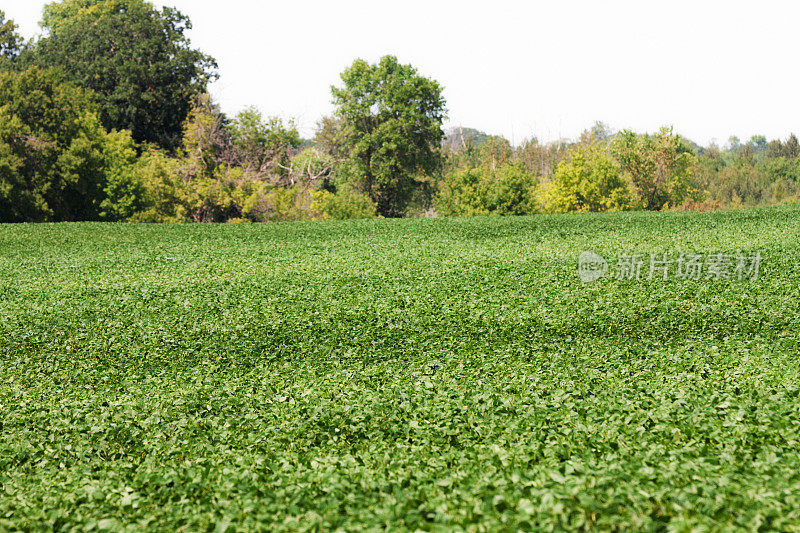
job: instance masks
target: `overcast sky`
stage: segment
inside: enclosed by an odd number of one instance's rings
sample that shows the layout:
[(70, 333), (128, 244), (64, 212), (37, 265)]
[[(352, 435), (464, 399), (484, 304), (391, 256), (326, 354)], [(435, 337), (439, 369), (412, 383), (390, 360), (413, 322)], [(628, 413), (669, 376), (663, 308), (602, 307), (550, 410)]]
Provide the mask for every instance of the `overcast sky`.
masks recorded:
[[(331, 112), (329, 85), (339, 82), (338, 74), (357, 57), (372, 61), (391, 53), (443, 84), (449, 111), (449, 124), (473, 127), (517, 141), (534, 136), (547, 140), (576, 136), (599, 119), (615, 129), (655, 130), (662, 125), (675, 125), (675, 130), (704, 145), (714, 140), (723, 145), (731, 134), (746, 140), (755, 134), (784, 139), (791, 131), (800, 132), (800, 70), (798, 66), (800, 1), (645, 1), (551, 0), (546, 2), (405, 0), (392, 2), (360, 1), (171, 0), (155, 4), (176, 6), (195, 23), (191, 35), (193, 44), (218, 59), (221, 77), (211, 91), (230, 115), (252, 104), (267, 114), (296, 118), (304, 135), (312, 134), (316, 120)], [(43, 0), (3, 0), (0, 8), (19, 23), (26, 37), (37, 34)]]

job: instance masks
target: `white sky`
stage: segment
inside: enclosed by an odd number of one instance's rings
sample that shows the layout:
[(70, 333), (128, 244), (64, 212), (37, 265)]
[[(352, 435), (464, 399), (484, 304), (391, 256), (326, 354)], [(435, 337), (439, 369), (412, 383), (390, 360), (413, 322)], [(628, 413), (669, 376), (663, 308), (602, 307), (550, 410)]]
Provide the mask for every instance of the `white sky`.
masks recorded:
[[(599, 119), (614, 128), (652, 131), (663, 125), (674, 125), (677, 131), (702, 144), (715, 140), (723, 145), (731, 134), (745, 140), (755, 133), (781, 139), (800, 131), (800, 71), (798, 67), (800, 1), (637, 0), (459, 1), (416, 0), (376, 1), (169, 0), (155, 3), (176, 6), (193, 20), (192, 44), (218, 59), (221, 77), (211, 91), (230, 115), (251, 104), (268, 114), (296, 118), (304, 135), (311, 136), (316, 120), (331, 111), (329, 86), (339, 82), (338, 74), (358, 56), (371, 61), (390, 53), (443, 84), (449, 111), (449, 125), (461, 124), (504, 136), (517, 142), (535, 135), (544, 140), (576, 136)], [(26, 37), (36, 34), (44, 0), (1, 0), (0, 8), (19, 23)]]

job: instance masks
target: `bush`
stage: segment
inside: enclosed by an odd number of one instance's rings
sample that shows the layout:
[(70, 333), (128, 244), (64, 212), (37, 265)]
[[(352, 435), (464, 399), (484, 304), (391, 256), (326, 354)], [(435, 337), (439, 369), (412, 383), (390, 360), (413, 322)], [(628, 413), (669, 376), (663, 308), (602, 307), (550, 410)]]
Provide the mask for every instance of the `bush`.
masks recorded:
[(539, 183), (538, 177), (526, 172), (517, 164), (502, 165), (495, 173), (494, 178), (489, 184), (488, 191), (488, 205), (490, 212), (502, 215), (524, 215), (533, 214), (538, 211), (536, 199)]
[(100, 206), (101, 210), (100, 216), (103, 220), (114, 221), (125, 221), (145, 209), (145, 200), (146, 190), (141, 178), (136, 146), (129, 131), (109, 133), (105, 143), (106, 163), (106, 184), (104, 189), (105, 197)]
[(377, 206), (370, 198), (363, 194), (356, 193), (348, 188), (342, 188), (335, 193), (324, 190), (311, 192), (313, 200), (312, 209), (318, 216), (324, 220), (337, 219), (335, 220), (373, 218), (377, 216)]
[(487, 203), (486, 181), (483, 170), (479, 168), (467, 168), (469, 169), (457, 170), (446, 174), (440, 186), (438, 194), (434, 204), (438, 214), (445, 216), (473, 216), (490, 214)]
[(245, 205), (244, 216), (250, 220), (257, 222), (284, 222), (306, 220), (311, 220), (311, 200), (308, 193), (300, 187), (291, 188), (275, 187), (262, 187), (250, 195)]
[(571, 151), (569, 160), (561, 162), (558, 166), (553, 181), (543, 188), (541, 197), (544, 210), (549, 213), (618, 211), (633, 208), (632, 193), (621, 176), (619, 167), (611, 157), (597, 145), (576, 147)]
[(182, 193), (183, 185), (176, 172), (177, 160), (173, 159), (156, 149), (150, 149), (142, 155), (132, 172), (137, 177), (144, 191), (143, 208), (129, 217), (128, 220), (134, 222), (177, 222), (182, 221), (183, 212), (178, 210), (180, 200)]
[(498, 166), (495, 172), (481, 166), (456, 170), (446, 173), (439, 187), (439, 191), (434, 203), (437, 213), (444, 216), (471, 216), (491, 214), (506, 215), (525, 215), (537, 212), (536, 198), (539, 181), (537, 177), (523, 170), (520, 165), (509, 163)]
[(96, 220), (101, 218), (101, 207), (109, 169), (115, 166), (113, 147), (125, 134), (118, 134), (110, 139), (100, 123), (96, 107), (91, 98), (76, 87), (63, 81), (55, 72), (32, 68), (23, 72), (0, 71), (0, 180), (0, 222), (30, 221), (63, 221)]

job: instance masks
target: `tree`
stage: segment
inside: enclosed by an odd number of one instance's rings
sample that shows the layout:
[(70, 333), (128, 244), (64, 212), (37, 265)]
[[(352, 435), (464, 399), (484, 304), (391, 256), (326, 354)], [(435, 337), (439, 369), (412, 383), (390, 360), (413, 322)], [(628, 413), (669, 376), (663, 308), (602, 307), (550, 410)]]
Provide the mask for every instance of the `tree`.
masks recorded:
[(436, 199), (435, 206), (437, 213), (443, 216), (474, 216), (491, 214), (488, 204), (488, 181), (487, 177), (488, 171), (482, 168), (468, 168), (466, 169), (455, 169), (446, 173), (441, 181)]
[(314, 141), (317, 146), (331, 156), (337, 159), (346, 157), (346, 140), (344, 132), (344, 124), (341, 117), (331, 116), (325, 116), (317, 122)]
[(343, 87), (332, 87), (333, 100), (342, 121), (347, 155), (356, 163), (354, 178), (378, 206), (379, 213), (385, 217), (401, 217), (415, 194), (424, 186), (421, 177), (435, 173), (441, 166), (440, 145), (443, 137), (442, 124), (445, 114), (445, 104), (441, 88), (437, 82), (419, 75), (414, 67), (400, 64), (394, 56), (386, 56), (375, 65), (359, 59), (341, 74)]
[(18, 27), (13, 20), (6, 20), (4, 11), (0, 10), (0, 68), (4, 68), (19, 56), (22, 50), (23, 40), (17, 32)]
[(445, 173), (439, 184), (435, 205), (437, 213), (444, 216), (509, 215), (527, 215), (537, 212), (537, 190), (540, 182), (535, 175), (525, 171), (520, 163), (505, 163), (497, 165), (492, 169), (492, 163), (460, 169), (452, 169)]
[(301, 140), (295, 124), (291, 122), (286, 126), (279, 117), (271, 117), (265, 120), (260, 112), (256, 108), (252, 107), (238, 113), (230, 127), (235, 161), (240, 166), (248, 173), (279, 181), (290, 173), (290, 159), (293, 152), (300, 146)]
[(476, 147), (480, 147), (483, 143), (492, 139), (492, 136), (477, 129), (460, 126), (450, 129), (444, 140), (444, 146), (450, 150), (466, 149), (468, 145)]
[(126, 221), (146, 208), (145, 200), (146, 192), (142, 178), (141, 167), (137, 151), (137, 147), (128, 130), (110, 133), (105, 144), (106, 160), (106, 177), (104, 191), (104, 198), (100, 205), (100, 218), (109, 221)]
[(109, 145), (109, 138), (99, 121), (95, 104), (78, 88), (64, 81), (54, 72), (33, 68), (22, 72), (0, 71), (0, 222), (40, 221), (74, 221), (99, 219), (109, 169), (113, 152)]
[(172, 151), (180, 145), (183, 123), (187, 116), (195, 96), (205, 92), (209, 81), (215, 80), (216, 63), (212, 58), (192, 48), (185, 34), (192, 27), (189, 19), (173, 8), (163, 8), (160, 12), (145, 0), (65, 0), (46, 5), (42, 25), (48, 35), (37, 43), (32, 53), (34, 63), (41, 67), (57, 67), (76, 85), (94, 91), (99, 103), (101, 121), (107, 129), (131, 129), (135, 141), (153, 143)]
[(800, 155), (800, 143), (796, 135), (793, 132), (783, 146), (783, 155), (788, 159), (797, 159)]
[(513, 157), (514, 150), (509, 141), (501, 136), (488, 136), (476, 149), (479, 158), (492, 172), (496, 171), (497, 167), (510, 162)]
[(581, 143), (587, 145), (598, 142), (604, 143), (612, 137), (613, 133), (608, 125), (600, 121), (596, 121), (594, 125), (589, 129), (583, 132), (580, 139)]
[(180, 152), (185, 162), (185, 178), (188, 182), (190, 176), (201, 176), (212, 177), (220, 166), (226, 165), (230, 162), (231, 142), (230, 134), (227, 125), (227, 119), (208, 93), (197, 96), (183, 126), (182, 148)]
[[(671, 128), (662, 128), (659, 132), (653, 135), (648, 134), (638, 135), (630, 131), (624, 131), (619, 134), (612, 145), (613, 151), (623, 170), (629, 174), (646, 210), (658, 210), (668, 205), (678, 206), (696, 193), (690, 185), (697, 159), (690, 146), (681, 138), (673, 133)], [(731, 137), (731, 145), (739, 145), (738, 139)]]
[(505, 164), (495, 171), (488, 198), (491, 211), (495, 214), (504, 215), (529, 215), (537, 212), (536, 198), (540, 181), (535, 175), (525, 172), (521, 164)]
[(748, 144), (752, 149), (755, 153), (764, 153), (767, 149), (767, 140), (765, 136), (761, 135), (753, 135), (748, 143)]

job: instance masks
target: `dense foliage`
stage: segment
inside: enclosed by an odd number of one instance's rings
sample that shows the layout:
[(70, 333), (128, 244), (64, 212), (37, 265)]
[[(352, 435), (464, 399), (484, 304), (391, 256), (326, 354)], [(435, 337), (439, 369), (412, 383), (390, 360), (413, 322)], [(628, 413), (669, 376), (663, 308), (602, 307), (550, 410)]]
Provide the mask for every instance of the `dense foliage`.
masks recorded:
[(732, 137), (725, 147), (700, 147), (666, 127), (654, 133), (614, 132), (599, 122), (576, 139), (544, 143), (534, 138), (515, 146), (504, 138), (461, 126), (444, 135), (442, 127), (446, 112), (442, 86), (391, 55), (372, 63), (358, 59), (342, 72), (340, 84), (331, 88), (335, 113), (320, 120), (313, 139), (302, 139), (294, 122), (264, 115), (252, 107), (227, 117), (205, 91), (215, 76), (215, 60), (192, 47), (186, 36), (191, 21), (173, 8), (157, 9), (146, 0), (62, 0), (45, 6), (42, 37), (26, 43), (19, 35), (15, 24), (0, 14), (0, 221), (268, 222), (349, 218), (462, 216), (641, 210), (707, 210), (794, 203), (800, 195), (800, 143), (794, 134), (784, 141), (755, 136), (746, 144)]
[(679, 205), (691, 197), (691, 173), (696, 161), (696, 156), (685, 141), (668, 129), (663, 129), (654, 135), (638, 135), (627, 130), (619, 134), (613, 143), (612, 149), (620, 164), (629, 176), (645, 208), (651, 210), (659, 209), (666, 205)]
[(615, 161), (596, 145), (591, 145), (587, 147), (575, 149), (569, 160), (559, 163), (553, 180), (545, 190), (543, 196), (543, 204), (545, 209), (552, 212), (597, 212), (628, 209), (632, 206), (630, 198), (630, 192)]
[(341, 123), (345, 152), (355, 164), (352, 169), (359, 181), (358, 185), (375, 201), (382, 216), (395, 217), (404, 215), (416, 192), (424, 190), (423, 177), (434, 175), (441, 165), (440, 145), (443, 138), (442, 123), (445, 113), (445, 102), (438, 82), (420, 76), (412, 66), (400, 64), (395, 57), (387, 56), (373, 66), (362, 60), (357, 60), (341, 75), (343, 86), (331, 88)]
[[(334, 222), (265, 225), (164, 225), (104, 224), (0, 226), (0, 530), (312, 531), (395, 530), (496, 530), (793, 531), (800, 522), (800, 373), (798, 366), (800, 211), (796, 207), (707, 213), (620, 213), (501, 218)], [(765, 259), (760, 281), (603, 281), (584, 286), (576, 274), (576, 256), (586, 248), (610, 257), (623, 252), (761, 251)]]
[[(564, 141), (542, 144), (535, 139), (514, 147), (504, 139), (458, 128), (452, 131), (445, 141), (447, 164), (438, 185), (437, 212), (444, 215), (560, 213), (580, 211), (694, 209), (708, 210), (722, 208), (779, 204), (796, 202), (800, 193), (800, 144), (793, 134), (785, 142), (777, 140), (768, 143), (764, 137), (756, 136), (744, 145), (734, 137), (723, 150), (714, 145), (704, 148), (695, 145), (666, 127), (653, 134), (639, 134), (629, 131), (615, 133), (599, 122), (574, 142)], [(504, 178), (510, 173), (523, 177), (525, 194), (516, 194), (518, 208), (511, 212), (496, 201), (509, 190)]]
[(118, 157), (119, 151), (134, 145), (127, 133), (107, 133), (101, 124), (94, 103), (78, 88), (62, 81), (55, 73), (34, 68), (18, 74), (0, 71), (0, 222), (98, 220), (100, 216), (109, 176), (114, 168), (124, 164)]
[(107, 129), (130, 130), (136, 142), (150, 142), (172, 151), (180, 144), (182, 126), (194, 98), (205, 91), (208, 81), (214, 79), (216, 65), (213, 59), (192, 48), (185, 34), (191, 27), (189, 19), (173, 8), (164, 8), (160, 11), (144, 0), (65, 0), (46, 5), (43, 22), (46, 34), (31, 51), (30, 61), (43, 68), (58, 68), (72, 82), (93, 92), (99, 104), (101, 120)]
[(0, 69), (9, 67), (12, 61), (17, 58), (21, 51), (23, 43), (21, 36), (17, 32), (17, 25), (11, 20), (7, 20), (4, 12), (0, 9)]

